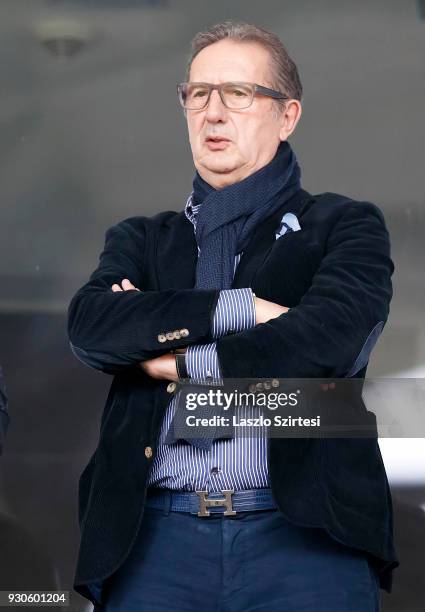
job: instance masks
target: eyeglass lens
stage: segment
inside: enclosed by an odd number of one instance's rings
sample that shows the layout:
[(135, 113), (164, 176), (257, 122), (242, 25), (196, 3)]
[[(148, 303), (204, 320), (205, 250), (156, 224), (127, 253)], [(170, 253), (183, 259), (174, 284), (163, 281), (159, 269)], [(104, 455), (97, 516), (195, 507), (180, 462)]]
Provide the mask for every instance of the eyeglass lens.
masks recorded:
[[(239, 109), (248, 107), (252, 102), (254, 90), (248, 85), (231, 83), (227, 83), (220, 86), (223, 102), (229, 108)], [(184, 107), (190, 109), (202, 109), (207, 103), (210, 91), (210, 88), (204, 84), (193, 84), (187, 83), (181, 94), (181, 100)]]

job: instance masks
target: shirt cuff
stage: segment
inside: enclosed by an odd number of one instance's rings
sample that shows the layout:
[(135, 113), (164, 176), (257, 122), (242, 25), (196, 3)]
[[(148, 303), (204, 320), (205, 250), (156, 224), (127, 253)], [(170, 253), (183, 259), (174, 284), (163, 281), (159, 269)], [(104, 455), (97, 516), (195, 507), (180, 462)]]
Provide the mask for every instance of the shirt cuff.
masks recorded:
[(185, 354), (186, 366), (189, 376), (192, 379), (200, 380), (211, 379), (217, 379), (221, 378), (221, 374), (215, 342), (207, 344), (192, 345), (188, 347)]
[(220, 291), (212, 322), (212, 335), (215, 339), (223, 336), (229, 333), (236, 333), (250, 328), (255, 326), (256, 318), (254, 299), (254, 295), (251, 288), (241, 288), (239, 289), (229, 289)]

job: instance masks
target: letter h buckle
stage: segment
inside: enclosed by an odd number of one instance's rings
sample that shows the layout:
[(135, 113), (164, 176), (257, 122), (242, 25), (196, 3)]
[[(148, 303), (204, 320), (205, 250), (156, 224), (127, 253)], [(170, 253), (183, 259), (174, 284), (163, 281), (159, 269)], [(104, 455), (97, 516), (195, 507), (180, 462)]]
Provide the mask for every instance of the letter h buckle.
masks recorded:
[(211, 514), (206, 507), (226, 506), (226, 510), (223, 514), (226, 516), (234, 515), (237, 513), (233, 509), (231, 496), (234, 492), (234, 490), (223, 490), (220, 492), (224, 494), (224, 498), (212, 499), (214, 498), (207, 498), (206, 495), (208, 495), (208, 491), (196, 491), (196, 493), (199, 497), (200, 509), (197, 514), (201, 517), (211, 516)]

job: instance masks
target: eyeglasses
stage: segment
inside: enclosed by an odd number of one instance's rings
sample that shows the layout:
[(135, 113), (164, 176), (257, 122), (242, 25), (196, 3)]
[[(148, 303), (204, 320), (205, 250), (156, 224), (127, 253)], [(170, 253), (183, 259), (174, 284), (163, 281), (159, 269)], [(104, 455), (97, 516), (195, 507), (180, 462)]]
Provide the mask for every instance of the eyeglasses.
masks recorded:
[(278, 99), (288, 99), (288, 97), (280, 92), (255, 84), (244, 82), (228, 82), (216, 85), (200, 82), (186, 82), (178, 84), (177, 89), (180, 103), (184, 109), (191, 110), (200, 110), (206, 108), (209, 102), (212, 91), (217, 90), (224, 106), (230, 109), (244, 109), (249, 107), (252, 103), (255, 95), (258, 94)]

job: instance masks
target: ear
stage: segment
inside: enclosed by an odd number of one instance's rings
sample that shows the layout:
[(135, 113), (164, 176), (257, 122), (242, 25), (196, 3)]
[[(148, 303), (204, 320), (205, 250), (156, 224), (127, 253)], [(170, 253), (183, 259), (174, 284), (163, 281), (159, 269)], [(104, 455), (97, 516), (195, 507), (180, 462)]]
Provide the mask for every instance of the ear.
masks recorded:
[(281, 141), (285, 141), (294, 131), (297, 125), (302, 113), (302, 107), (300, 101), (295, 99), (291, 99), (286, 102), (284, 107), (279, 118), (280, 127), (279, 134)]

